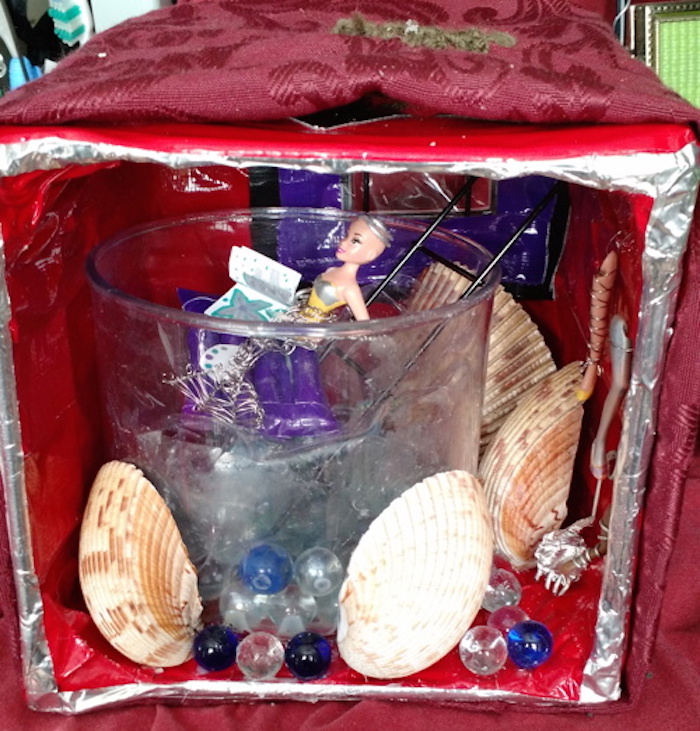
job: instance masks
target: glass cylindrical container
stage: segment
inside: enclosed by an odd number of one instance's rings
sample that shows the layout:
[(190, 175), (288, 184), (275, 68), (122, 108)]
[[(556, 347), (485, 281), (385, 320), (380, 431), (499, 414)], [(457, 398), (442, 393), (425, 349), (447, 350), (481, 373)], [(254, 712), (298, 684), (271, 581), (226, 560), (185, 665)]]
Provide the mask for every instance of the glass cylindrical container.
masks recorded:
[[(356, 322), (347, 315), (326, 322), (284, 322), (212, 317), (202, 310), (232, 286), (227, 266), (231, 246), (248, 246), (298, 271), (307, 285), (335, 262), (335, 250), (354, 214), (328, 209), (254, 209), (201, 214), (157, 222), (121, 233), (93, 249), (86, 267), (91, 284), (108, 455), (137, 464), (162, 493), (175, 516), (198, 572), (203, 596), (214, 598), (243, 554), (258, 541), (279, 543), (295, 558), (313, 545), (331, 549), (344, 564), (366, 527), (395, 497), (422, 479), (439, 471), (476, 468), (490, 312), (498, 274), (494, 269), (468, 298), (455, 298), (491, 261), (488, 252), (462, 237), (436, 228), (423, 244), (446, 262), (457, 262), (465, 277), (418, 249), (370, 305), (370, 321)], [(368, 299), (426, 229), (426, 223), (386, 218), (393, 242), (377, 260), (359, 270), (358, 279)], [(224, 344), (217, 372), (206, 371), (205, 359)]]

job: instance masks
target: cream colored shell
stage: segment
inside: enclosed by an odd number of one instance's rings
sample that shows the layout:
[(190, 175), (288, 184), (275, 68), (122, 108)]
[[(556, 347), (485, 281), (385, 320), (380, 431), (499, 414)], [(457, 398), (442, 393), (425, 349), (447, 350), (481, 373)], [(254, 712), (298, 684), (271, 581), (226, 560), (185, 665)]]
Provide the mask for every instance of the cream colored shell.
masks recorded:
[(541, 333), (525, 311), (509, 294), (499, 287), (495, 294), (489, 339), (489, 346), (482, 418), (481, 437), (481, 452), (483, 453), (504, 420), (516, 407), (527, 391), (557, 368)]
[(534, 550), (545, 533), (559, 528), (567, 515), (567, 502), (575, 458), (579, 442), (583, 407), (575, 395), (581, 381), (581, 363), (572, 363), (547, 377), (531, 389), (519, 405), (506, 419), (485, 453), (480, 466), (480, 473), (493, 523), (496, 548), (516, 569), (535, 566)]
[(113, 460), (101, 468), (92, 486), (81, 529), (79, 555), (79, 573), (82, 590), (90, 614), (97, 627), (114, 648), (133, 661), (147, 666), (162, 667), (179, 665), (191, 657), (193, 640), (202, 610), (197, 588), (197, 577), (170, 511), (155, 488), (134, 465)]
[[(522, 307), (500, 285), (495, 292), (490, 330), (483, 403), (480, 450), (482, 454), (508, 414), (515, 408), (522, 397), (531, 387), (556, 370), (555, 363), (540, 331)], [(439, 262), (432, 262), (422, 274), (407, 303), (407, 308), (413, 311), (431, 309), (456, 302), (471, 284), (468, 279)]]
[(341, 617), (337, 636), (340, 655), (353, 670), (374, 678), (401, 678), (420, 671), (434, 664), (456, 646), (478, 612), (489, 579), (493, 554), (493, 537), (482, 488), (477, 479), (467, 472), (454, 471), (435, 475), (412, 487), (388, 506), (373, 522), (360, 540), (350, 560), (339, 600)]

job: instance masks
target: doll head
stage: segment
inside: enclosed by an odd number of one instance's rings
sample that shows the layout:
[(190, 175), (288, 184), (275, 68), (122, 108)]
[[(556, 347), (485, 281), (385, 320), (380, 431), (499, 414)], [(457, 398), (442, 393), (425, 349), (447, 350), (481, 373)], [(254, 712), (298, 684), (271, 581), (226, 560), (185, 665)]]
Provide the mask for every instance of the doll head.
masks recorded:
[(336, 255), (339, 260), (345, 263), (351, 263), (361, 265), (369, 263), (378, 257), (390, 243), (391, 235), (385, 225), (377, 217), (362, 215), (352, 221), (344, 238), (339, 244)]

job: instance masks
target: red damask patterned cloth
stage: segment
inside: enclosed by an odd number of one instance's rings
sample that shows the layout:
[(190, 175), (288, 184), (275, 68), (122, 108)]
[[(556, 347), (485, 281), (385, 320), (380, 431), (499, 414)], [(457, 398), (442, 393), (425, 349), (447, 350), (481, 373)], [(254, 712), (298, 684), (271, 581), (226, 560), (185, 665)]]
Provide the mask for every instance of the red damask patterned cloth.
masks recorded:
[[(490, 4), (480, 0), (419, 0), (409, 3), (398, 0), (197, 0), (178, 4), (132, 20), (100, 34), (60, 63), (54, 72), (15, 91), (0, 102), (0, 123), (33, 124), (159, 122), (228, 122), (275, 119), (303, 115), (377, 95), (395, 101), (403, 112), (425, 115), (448, 113), (471, 118), (519, 122), (686, 122), (697, 119), (697, 110), (663, 86), (656, 76), (617, 42), (607, 21), (564, 0), (503, 0)], [(332, 30), (338, 21), (358, 12), (369, 21), (410, 21), (447, 30), (477, 29), (511, 34), (515, 41), (511, 48), (492, 44), (486, 53), (409, 46), (402, 40), (339, 35)]]
[[(164, 121), (216, 123), (274, 119), (304, 115), (376, 95), (396, 102), (403, 111), (416, 114), (448, 113), (484, 120), (542, 123), (580, 123), (697, 122), (699, 111), (665, 88), (651, 71), (636, 61), (615, 40), (608, 22), (563, 0), (412, 0), (231, 0), (182, 0), (176, 5), (133, 20), (100, 34), (61, 63), (55, 71), (0, 100), (0, 123), (28, 125), (91, 123), (110, 125)], [(698, 593), (697, 573), (700, 466), (696, 441), (700, 394), (696, 339), (700, 297), (700, 213), (698, 209), (684, 269), (685, 273), (660, 401), (659, 432), (651, 470), (637, 593), (631, 621), (635, 632), (626, 673), (626, 694), (638, 711), (622, 719), (628, 728), (690, 728), (697, 721)], [(84, 729), (160, 728), (241, 725), (248, 729), (401, 727), (408, 730), (473, 724), (486, 730), (512, 725), (533, 730), (551, 726), (602, 731), (611, 727), (609, 717), (593, 716), (547, 718), (546, 712), (515, 715), (501, 706), (449, 708), (422, 704), (365, 701), (358, 703), (296, 704), (292, 703), (236, 704), (205, 708), (171, 708), (158, 704), (85, 716)], [(334, 24), (358, 11), (371, 21), (409, 21), (454, 30), (472, 27), (513, 35), (512, 47), (492, 45), (486, 54), (412, 47), (401, 41), (334, 35)], [(19, 687), (19, 653), (6, 538), (0, 531), (0, 566), (8, 580), (0, 583), (0, 683), (7, 723), (12, 727), (73, 729), (74, 720), (42, 717), (26, 710)], [(661, 601), (664, 606), (655, 653), (649, 666)], [(664, 596), (665, 572), (673, 551), (673, 562)], [(685, 480), (695, 450), (695, 472)], [(631, 706), (617, 703), (613, 710), (625, 713)]]

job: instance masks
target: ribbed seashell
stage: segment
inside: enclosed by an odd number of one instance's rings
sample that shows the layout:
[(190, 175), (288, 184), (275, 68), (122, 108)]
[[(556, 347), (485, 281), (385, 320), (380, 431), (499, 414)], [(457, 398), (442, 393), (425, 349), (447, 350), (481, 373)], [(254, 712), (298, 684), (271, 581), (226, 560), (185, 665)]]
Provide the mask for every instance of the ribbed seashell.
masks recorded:
[(516, 569), (535, 566), (534, 551), (543, 535), (560, 527), (567, 514), (567, 502), (575, 457), (579, 443), (583, 406), (576, 396), (581, 380), (581, 363), (572, 363), (548, 376), (530, 390), (516, 409), (507, 417), (486, 451), (480, 466), (480, 473), (493, 523), (496, 548)]
[[(536, 325), (522, 307), (499, 285), (495, 294), (490, 330), (483, 403), (480, 450), (482, 454), (507, 415), (514, 409), (521, 398), (530, 388), (556, 369), (551, 353)], [(470, 280), (439, 262), (433, 262), (424, 271), (406, 304), (411, 311), (431, 309), (456, 302), (470, 285)]]
[(81, 528), (79, 554), (79, 573), (82, 590), (89, 612), (98, 629), (113, 647), (134, 662), (153, 667), (178, 666), (191, 656), (194, 635), (199, 623), (202, 607), (197, 588), (197, 576), (170, 511), (156, 489), (134, 465), (113, 460), (102, 467), (93, 483)]
[(514, 409), (527, 391), (556, 369), (551, 353), (537, 327), (522, 307), (500, 286), (495, 294), (489, 341), (489, 346), (481, 428), (481, 450), (482, 454), (505, 419)]
[(431, 262), (429, 266), (422, 272), (419, 279), (406, 303), (407, 308), (413, 311), (419, 311), (432, 309), (456, 302), (471, 284), (469, 279), (439, 262)]
[(340, 655), (353, 670), (374, 678), (401, 678), (420, 671), (432, 665), (454, 648), (470, 625), (479, 609), (489, 578), (493, 555), (493, 536), (482, 487), (474, 476), (464, 470), (436, 474), (415, 485), (394, 501), (374, 520), (352, 554), (339, 600), (341, 617), (337, 637)]

